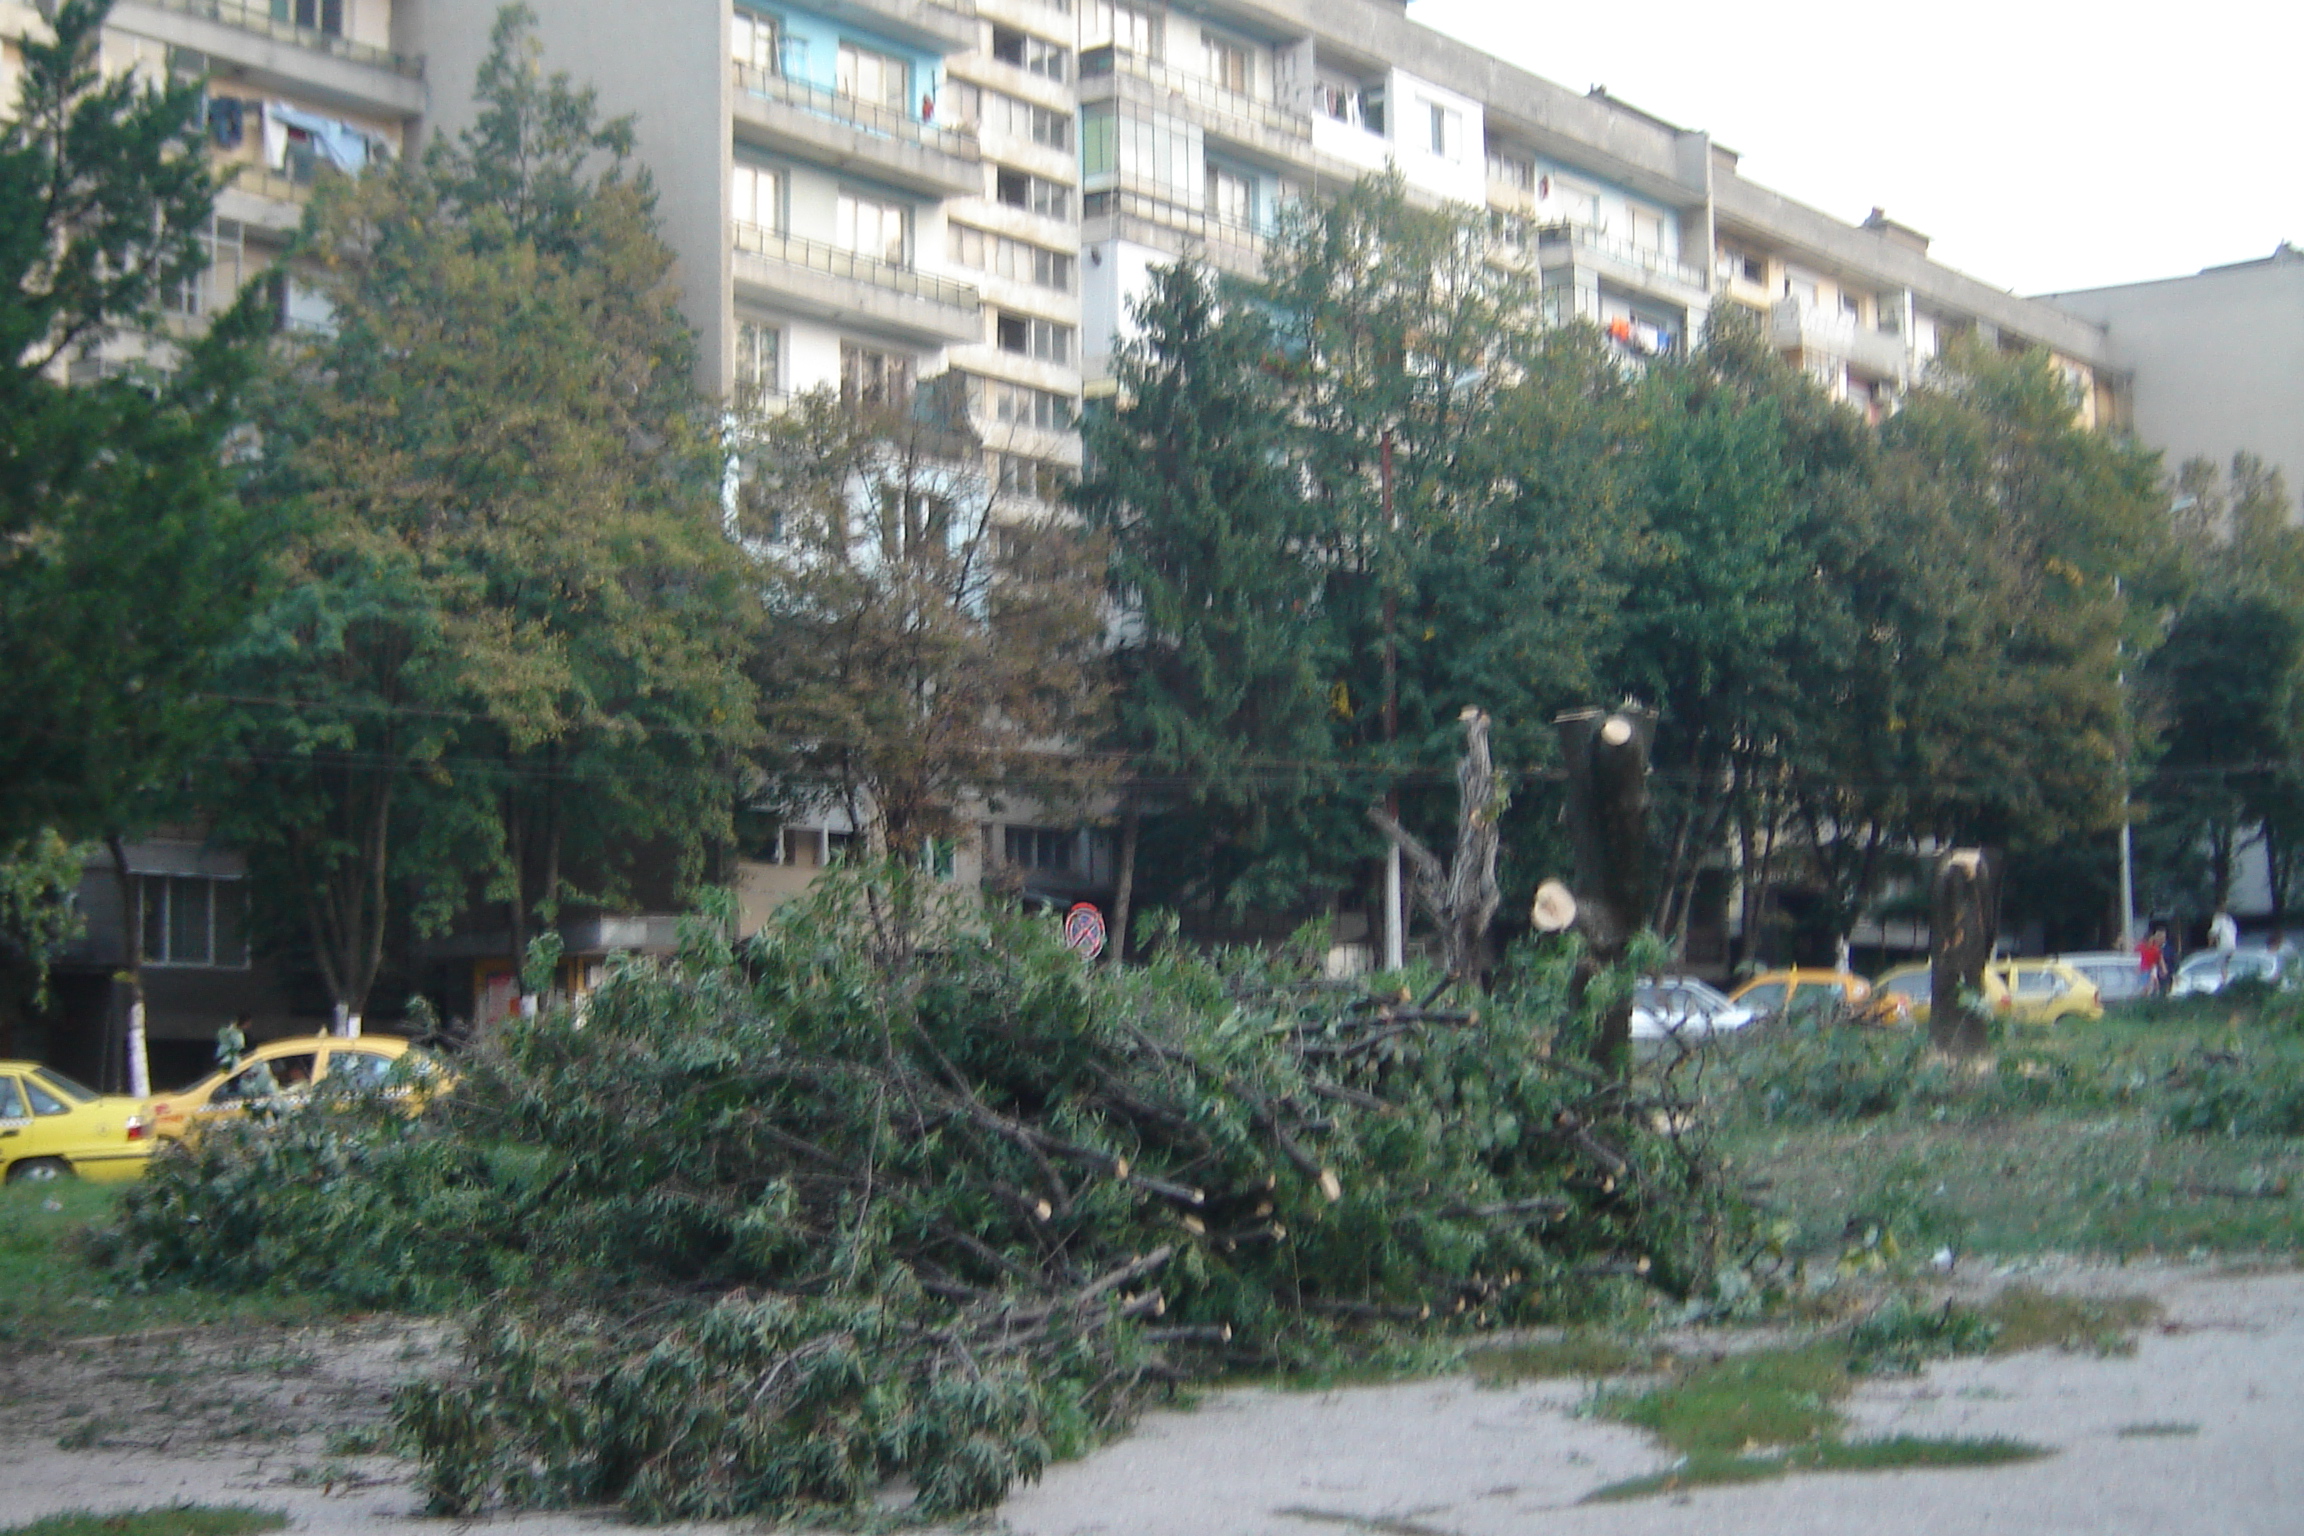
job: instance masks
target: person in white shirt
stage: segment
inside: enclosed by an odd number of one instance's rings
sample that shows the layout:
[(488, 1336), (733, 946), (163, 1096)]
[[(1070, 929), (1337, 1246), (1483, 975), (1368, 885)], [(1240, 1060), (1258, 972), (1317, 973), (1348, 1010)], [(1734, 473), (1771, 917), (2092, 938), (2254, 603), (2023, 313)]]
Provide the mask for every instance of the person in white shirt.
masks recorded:
[(2226, 909), (2219, 907), (2210, 921), (2208, 932), (2209, 944), (2223, 955), (2230, 955), (2238, 947), (2238, 931), (2236, 921)]

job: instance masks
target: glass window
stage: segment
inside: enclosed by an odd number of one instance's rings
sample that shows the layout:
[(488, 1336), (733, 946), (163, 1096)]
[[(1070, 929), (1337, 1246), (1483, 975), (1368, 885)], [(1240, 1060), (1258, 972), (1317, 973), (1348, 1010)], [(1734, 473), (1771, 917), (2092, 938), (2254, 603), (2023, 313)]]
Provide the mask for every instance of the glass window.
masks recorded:
[(1084, 105), (1081, 121), (1081, 152), (1083, 176), (1088, 179), (1117, 173), (1117, 122), (1115, 110), (1110, 102)]
[(955, 265), (1062, 292), (1071, 292), (1073, 282), (1073, 260), (1070, 254), (1052, 250), (953, 221), (947, 225), (949, 258)]
[(1074, 329), (1070, 326), (1040, 318), (1000, 312), (996, 315), (994, 335), (996, 345), (1003, 350), (1058, 364), (1070, 364)]
[(843, 401), (851, 405), (890, 406), (902, 404), (909, 399), (912, 391), (914, 360), (908, 355), (888, 352), (844, 340), (841, 345), (841, 394)]
[(909, 210), (905, 205), (843, 190), (836, 198), (834, 241), (840, 248), (895, 266), (907, 266)]
[(839, 47), (835, 88), (838, 93), (901, 111), (908, 110), (910, 99), (910, 66), (906, 60), (843, 41)]
[(992, 52), (995, 59), (1059, 83), (1068, 79), (1068, 51), (1060, 45), (1007, 27), (994, 27)]
[(380, 1086), (390, 1073), (394, 1059), (376, 1052), (336, 1049), (329, 1054), (326, 1080), (331, 1086), (351, 1091), (371, 1090)]
[(41, 1117), (54, 1117), (69, 1114), (70, 1106), (62, 1098), (46, 1089), (37, 1078), (26, 1078), (23, 1085), (29, 1100), (33, 1115)]
[(733, 60), (738, 65), (772, 74), (780, 71), (779, 27), (773, 19), (737, 10), (734, 14), (731, 39)]
[(243, 883), (186, 876), (140, 876), (137, 885), (143, 958), (149, 964), (237, 968), (247, 965), (246, 895)]
[(1488, 173), (1491, 179), (1525, 192), (1533, 192), (1535, 185), (1535, 168), (1531, 160), (1504, 152), (1492, 152), (1488, 158)]
[(275, 20), (290, 21), (295, 25), (339, 36), (343, 35), (345, 0), (272, 0), (272, 12)]
[(1252, 95), (1254, 79), (1252, 56), (1248, 47), (1240, 42), (1204, 31), (1202, 37), (1206, 75), (1221, 89), (1240, 95)]
[(731, 216), (734, 223), (779, 231), (783, 225), (783, 173), (777, 169), (739, 162), (732, 171)]
[(1463, 147), (1463, 116), (1461, 112), (1437, 103), (1427, 102), (1429, 150), (1433, 156), (1450, 161), (1461, 160)]
[(1005, 829), (1004, 846), (1007, 863), (1019, 867), (1053, 873), (1068, 873), (1074, 869), (1077, 843), (1076, 834), (1060, 829), (1009, 826)]
[(1236, 171), (1211, 164), (1207, 170), (1207, 211), (1221, 222), (1248, 227), (1256, 226), (1256, 185), (1253, 179)]
[(1068, 219), (1070, 215), (1070, 188), (1018, 170), (999, 168), (996, 174), (995, 187), (996, 200), (1006, 205), (1056, 219)]
[(1770, 982), (1755, 986), (1743, 994), (1739, 1001), (1758, 1012), (1773, 1012), (1782, 1005), (1787, 991), (1787, 984), (1782, 982)]
[(30, 1115), (23, 1092), (14, 1076), (0, 1076), (0, 1121), (29, 1119)]
[(738, 330), (733, 394), (739, 408), (756, 412), (781, 392), (781, 332), (779, 328), (756, 321), (740, 321)]
[(1158, 58), (1162, 52), (1162, 18), (1155, 10), (1112, 0), (1100, 0), (1086, 10), (1081, 37), (1084, 44), (1105, 44), (1139, 56)]
[(168, 907), (168, 956), (179, 959), (192, 958), (200, 963), (212, 958), (211, 930), (210, 881), (171, 878)]
[(45, 1086), (48, 1090), (69, 1100), (84, 1104), (96, 1102), (101, 1096), (94, 1090), (51, 1067), (43, 1066), (32, 1069), (30, 1080)]

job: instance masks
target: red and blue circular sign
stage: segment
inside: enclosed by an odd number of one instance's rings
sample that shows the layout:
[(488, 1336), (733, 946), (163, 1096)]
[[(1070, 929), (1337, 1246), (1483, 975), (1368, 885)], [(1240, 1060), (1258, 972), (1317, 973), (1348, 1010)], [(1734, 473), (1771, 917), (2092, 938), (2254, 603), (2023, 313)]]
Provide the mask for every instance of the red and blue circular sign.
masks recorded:
[(1081, 902), (1070, 908), (1064, 920), (1063, 938), (1066, 945), (1090, 960), (1098, 958), (1106, 946), (1108, 934), (1105, 920), (1099, 909), (1091, 903)]

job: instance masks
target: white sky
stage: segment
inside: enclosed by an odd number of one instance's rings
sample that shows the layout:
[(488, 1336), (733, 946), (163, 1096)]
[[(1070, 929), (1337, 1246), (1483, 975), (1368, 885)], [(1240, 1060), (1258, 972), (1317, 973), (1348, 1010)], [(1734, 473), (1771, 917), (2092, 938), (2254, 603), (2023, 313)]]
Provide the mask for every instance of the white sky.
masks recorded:
[(2190, 274), (2202, 267), (2267, 256), (2283, 238), (2304, 247), (2304, 0), (2097, 0), (1920, 0), (1868, 6), (1797, 0), (1745, 7), (1704, 0), (1538, 6), (1513, 0), (1413, 0), (1410, 18), (1459, 37), (1577, 92), (1597, 84), (1629, 103), (1738, 151), (1746, 177), (1844, 220), (1860, 221), (1873, 206), (1933, 237), (1931, 256), (1995, 285), (2028, 294)]

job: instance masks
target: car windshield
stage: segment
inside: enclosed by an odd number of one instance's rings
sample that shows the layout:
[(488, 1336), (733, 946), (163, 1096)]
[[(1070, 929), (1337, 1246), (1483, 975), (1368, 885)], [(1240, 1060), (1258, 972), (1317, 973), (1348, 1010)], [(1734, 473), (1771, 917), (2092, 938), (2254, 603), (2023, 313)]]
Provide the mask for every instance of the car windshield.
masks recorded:
[(2021, 996), (2041, 996), (2052, 995), (2061, 991), (2064, 985), (2062, 979), (2053, 972), (2042, 969), (2018, 968), (2014, 974), (2014, 990)]
[(32, 1076), (60, 1096), (79, 1103), (92, 1103), (101, 1097), (97, 1092), (50, 1068), (43, 1066), (34, 1069)]
[(2263, 977), (2271, 975), (2277, 966), (2274, 957), (2266, 951), (2245, 951), (2223, 952), (2210, 950), (2198, 953), (2188, 958), (2179, 969), (2179, 976), (2221, 975), (2239, 977)]
[(1912, 999), (1925, 1000), (1931, 995), (1932, 981), (1930, 973), (1922, 971), (1908, 975), (1888, 978), (1878, 984), (1879, 989)]
[(1787, 983), (1780, 981), (1773, 981), (1755, 985), (1743, 993), (1740, 1000), (1743, 1004), (1757, 1011), (1771, 1011), (1780, 1006), (1786, 994)]

